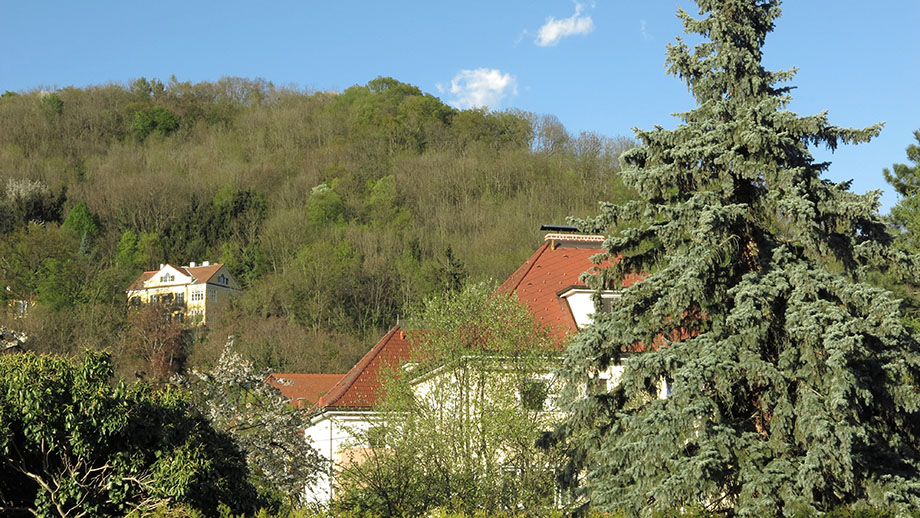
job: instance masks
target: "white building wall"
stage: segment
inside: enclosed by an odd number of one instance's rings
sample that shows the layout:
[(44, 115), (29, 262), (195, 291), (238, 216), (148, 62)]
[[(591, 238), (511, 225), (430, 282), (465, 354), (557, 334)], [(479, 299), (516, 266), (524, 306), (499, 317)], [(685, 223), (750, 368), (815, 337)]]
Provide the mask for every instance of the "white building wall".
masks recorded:
[(323, 505), (328, 505), (335, 496), (335, 473), (342, 462), (348, 460), (342, 456), (345, 451), (365, 448), (367, 445), (359, 440), (374, 424), (376, 413), (372, 411), (353, 411), (349, 412), (327, 411), (314, 417), (310, 426), (305, 431), (305, 437), (327, 462), (327, 472), (318, 478), (316, 483), (306, 488), (307, 500)]

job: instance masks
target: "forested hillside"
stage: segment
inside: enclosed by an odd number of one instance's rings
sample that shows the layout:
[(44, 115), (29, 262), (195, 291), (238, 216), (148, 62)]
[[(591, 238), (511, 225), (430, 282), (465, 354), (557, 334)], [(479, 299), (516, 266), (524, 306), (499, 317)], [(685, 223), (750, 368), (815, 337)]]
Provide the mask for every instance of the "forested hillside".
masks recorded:
[[(633, 142), (590, 134), (570, 136), (556, 118), (515, 111), (456, 110), (415, 87), (386, 77), (336, 93), (279, 88), (261, 81), (227, 78), (211, 84), (139, 79), (132, 84), (3, 94), (0, 104), (0, 293), (6, 311), (0, 323), (29, 335), (27, 349), (71, 353), (87, 348), (112, 350), (122, 373), (144, 371), (161, 330), (125, 307), (125, 288), (140, 272), (166, 262), (177, 265), (203, 260), (226, 263), (245, 289), (227, 317), (181, 339), (169, 369), (212, 363), (229, 334), (236, 334), (238, 348), (264, 367), (301, 372), (344, 371), (420, 297), (455, 287), (464, 279), (504, 278), (540, 244), (539, 225), (595, 212), (597, 200), (620, 201), (629, 196), (617, 176), (617, 156)], [(34, 301), (25, 318), (15, 318), (15, 301)]]

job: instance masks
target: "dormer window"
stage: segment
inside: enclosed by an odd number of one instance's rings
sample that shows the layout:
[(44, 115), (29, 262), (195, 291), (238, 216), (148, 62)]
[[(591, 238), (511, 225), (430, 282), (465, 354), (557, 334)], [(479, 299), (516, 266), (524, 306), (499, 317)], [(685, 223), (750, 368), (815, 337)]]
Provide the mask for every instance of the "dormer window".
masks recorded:
[[(598, 310), (595, 306), (593, 297), (597, 291), (584, 287), (571, 287), (559, 293), (560, 298), (564, 299), (568, 305), (571, 312), (579, 329), (583, 328), (593, 322), (593, 316)], [(600, 312), (609, 312), (613, 301), (620, 297), (620, 293), (612, 290), (608, 290), (600, 292), (601, 302)]]
[(170, 273), (166, 273), (159, 278), (159, 279), (161, 283), (173, 282), (175, 280), (175, 276)]

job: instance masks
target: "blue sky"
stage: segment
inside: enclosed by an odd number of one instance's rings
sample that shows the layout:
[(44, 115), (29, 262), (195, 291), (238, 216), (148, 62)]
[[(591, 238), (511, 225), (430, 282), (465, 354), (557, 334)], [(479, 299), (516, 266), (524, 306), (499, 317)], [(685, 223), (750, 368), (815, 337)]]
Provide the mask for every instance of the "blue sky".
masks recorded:
[[(317, 90), (341, 90), (384, 74), (412, 84), (460, 107), (481, 103), (495, 109), (515, 108), (558, 117), (571, 133), (592, 131), (608, 136), (631, 135), (631, 128), (672, 127), (677, 123), (669, 114), (690, 109), (693, 101), (682, 82), (664, 73), (664, 46), (682, 31), (671, 0), (573, 2), (566, 0), (336, 2), (164, 1), (27, 2), (0, 0), (0, 92), (127, 82), (140, 77), (197, 81), (233, 76), (267, 79), (273, 83)], [(904, 148), (913, 141), (912, 132), (920, 127), (920, 0), (788, 0), (765, 49), (766, 66), (773, 69), (799, 67), (791, 110), (806, 115), (828, 110), (832, 124), (859, 127), (886, 121), (882, 135), (869, 144), (838, 149), (834, 154), (816, 149), (817, 158), (833, 162), (827, 177), (836, 181), (852, 179), (855, 192), (887, 188), (880, 171), (894, 162), (906, 162)], [(897, 201), (890, 191), (883, 198), (883, 212)], [(696, 6), (688, 0), (680, 4), (693, 14)]]

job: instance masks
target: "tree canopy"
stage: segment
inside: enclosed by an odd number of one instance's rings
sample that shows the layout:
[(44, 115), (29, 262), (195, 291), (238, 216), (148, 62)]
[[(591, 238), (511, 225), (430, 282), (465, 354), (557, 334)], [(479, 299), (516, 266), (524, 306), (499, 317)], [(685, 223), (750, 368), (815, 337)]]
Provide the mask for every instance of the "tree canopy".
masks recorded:
[(336, 482), (341, 489), (337, 507), (378, 516), (422, 516), (437, 508), (452, 512), (518, 513), (537, 514), (552, 505), (555, 494), (552, 468), (561, 464), (561, 452), (536, 448), (536, 440), (559, 419), (548, 396), (554, 390), (555, 378), (551, 373), (552, 355), (556, 353), (554, 338), (513, 295), (495, 294), (492, 285), (472, 282), (457, 290), (427, 300), (415, 311), (406, 336), (412, 346), (410, 361), (385, 373), (374, 421), (368, 430), (356, 430), (355, 459), (344, 458)]
[(195, 372), (184, 382), (191, 391), (193, 404), (208, 420), (215, 429), (230, 436), (244, 453), (256, 487), (264, 494), (280, 501), (284, 506), (298, 508), (307, 505), (305, 489), (316, 480), (317, 474), (328, 469), (324, 460), (304, 436), (304, 430), (310, 426), (305, 410), (294, 409), (278, 390), (266, 383), (267, 372), (257, 372), (250, 363), (234, 351), (232, 338), (214, 368), (207, 372)]
[(0, 512), (64, 517), (125, 515), (134, 509), (144, 513), (165, 504), (180, 504), (213, 515), (221, 504), (240, 511), (258, 504), (256, 490), (248, 483), (246, 460), (227, 436), (217, 432), (200, 416), (190, 409), (186, 396), (176, 390), (153, 391), (142, 383), (128, 389), (123, 383), (111, 384), (112, 366), (110, 358), (102, 353), (87, 353), (80, 363), (61, 357), (25, 353), (0, 356)]
[[(595, 395), (580, 391), (568, 420), (556, 435), (571, 447), (572, 464), (564, 474), (570, 485), (583, 476), (583, 500), (600, 510), (620, 509), (631, 515), (699, 506), (737, 516), (786, 516), (860, 504), (905, 510), (920, 505), (920, 346), (900, 317), (898, 299), (866, 282), (870, 267), (916, 273), (915, 261), (894, 248), (878, 211), (877, 194), (858, 195), (821, 177), (828, 164), (813, 161), (808, 146), (865, 142), (879, 132), (880, 124), (857, 130), (830, 125), (826, 113), (804, 117), (788, 111), (791, 71), (768, 71), (762, 64), (764, 42), (780, 13), (778, 0), (698, 0), (700, 19), (678, 10), (686, 33), (704, 40), (692, 48), (679, 39), (667, 49), (668, 72), (685, 81), (698, 104), (680, 117), (679, 127), (635, 131), (641, 146), (624, 153), (623, 182), (638, 193), (638, 201), (602, 204), (600, 215), (577, 222), (583, 231), (607, 233), (605, 258), (612, 264), (588, 281), (598, 289), (621, 289), (621, 296), (570, 348), (565, 368), (574, 384), (621, 361), (626, 369), (617, 387)], [(627, 273), (640, 274), (644, 280), (623, 289), (618, 282)], [(664, 382), (671, 394), (662, 400), (656, 395)]]
[(883, 173), (886, 180), (895, 190), (899, 196), (898, 203), (892, 208), (890, 216), (898, 238), (899, 244), (914, 253), (920, 252), (920, 198), (920, 130), (914, 131), (914, 137), (918, 144), (910, 144), (906, 150), (907, 157), (914, 165), (894, 163), (891, 169), (884, 169)]
[[(626, 196), (617, 176), (617, 157), (632, 141), (589, 133), (570, 135), (554, 117), (516, 111), (458, 110), (411, 85), (383, 76), (337, 93), (281, 88), (264, 81), (233, 78), (198, 83), (140, 78), (131, 84), (62, 88), (49, 95), (38, 90), (0, 97), (0, 288), (0, 300), (29, 308), (26, 319), (0, 311), (0, 322), (28, 333), (30, 350), (77, 353), (85, 347), (113, 350), (119, 373), (147, 370), (144, 357), (123, 346), (127, 327), (124, 290), (140, 273), (166, 262), (177, 266), (204, 261), (224, 263), (245, 289), (228, 314), (207, 322), (213, 334), (199, 333), (188, 343), (188, 367), (213, 365), (221, 354), (226, 336), (235, 334), (238, 351), (263, 366), (285, 371), (344, 372), (412, 305), (465, 279), (503, 278), (533, 251), (542, 223), (561, 221), (567, 214), (588, 214), (597, 197)], [(558, 197), (560, 183), (585, 186)]]

